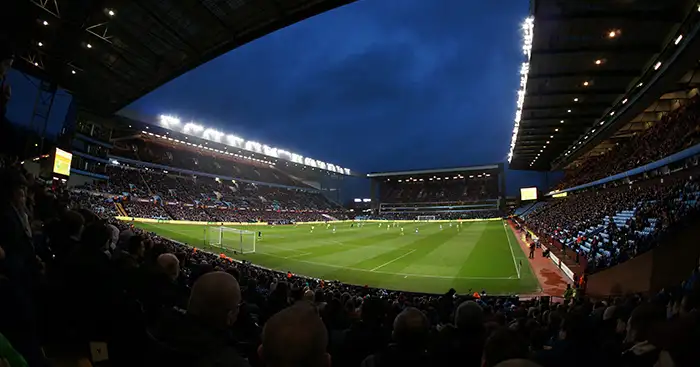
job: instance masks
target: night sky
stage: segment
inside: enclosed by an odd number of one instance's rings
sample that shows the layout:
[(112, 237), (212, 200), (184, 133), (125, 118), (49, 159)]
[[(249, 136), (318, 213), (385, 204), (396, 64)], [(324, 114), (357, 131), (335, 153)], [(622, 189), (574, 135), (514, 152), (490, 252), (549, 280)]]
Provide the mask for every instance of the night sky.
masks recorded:
[(361, 0), (355, 3), (298, 23), (232, 51), (170, 82), (127, 108), (148, 115), (168, 113), (253, 140), (363, 172), (459, 166), (506, 161), (512, 131), (520, 64), (522, 60), (520, 25), (528, 14), (528, 0), (480, 1), (448, 0), (433, 1), (415, 0), (397, 0)]

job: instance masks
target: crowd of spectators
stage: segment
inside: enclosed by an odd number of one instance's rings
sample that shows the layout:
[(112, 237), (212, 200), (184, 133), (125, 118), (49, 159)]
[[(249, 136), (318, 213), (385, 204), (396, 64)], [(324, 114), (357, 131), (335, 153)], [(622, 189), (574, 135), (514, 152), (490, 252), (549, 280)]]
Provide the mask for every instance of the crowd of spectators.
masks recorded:
[(671, 230), (695, 217), (699, 211), (700, 185), (697, 178), (692, 178), (658, 185), (647, 185), (623, 186), (606, 190), (595, 189), (558, 199), (553, 199), (538, 208), (526, 218), (527, 226), (542, 235), (549, 236), (574, 251), (577, 257), (586, 256), (589, 271), (599, 270), (617, 264), (647, 251), (659, 242)]
[(591, 182), (653, 162), (700, 143), (700, 97), (696, 96), (686, 101), (682, 106), (662, 117), (662, 119), (646, 130), (636, 133), (632, 139), (616, 145), (604, 154), (590, 157), (584, 160), (565, 172), (565, 177), (557, 186), (558, 190)]
[(264, 366), (414, 366), (459, 364), (469, 366), (653, 366), (695, 366), (698, 359), (699, 266), (681, 287), (670, 287), (658, 295), (621, 297), (593, 302), (581, 294), (554, 303), (545, 298), (490, 297), (486, 292), (462, 295), (451, 290), (442, 295), (418, 294), (357, 286), (269, 270), (178, 244), (110, 219), (105, 221), (90, 211), (92, 200), (84, 195), (75, 196), (38, 187), (31, 177), (11, 166), (0, 173), (0, 212), (4, 220), (0, 232), (0, 333), (7, 342), (0, 352), (0, 361), (11, 366), (46, 366), (50, 364), (42, 350), (88, 355), (92, 345), (93, 359), (108, 358), (111, 365)]
[(164, 219), (171, 219), (171, 218), (166, 211), (163, 206), (157, 203), (153, 202), (148, 202), (130, 201), (124, 203), (123, 206), (128, 215), (132, 217), (141, 218)]
[(415, 220), (419, 217), (434, 216), (436, 220), (448, 220), (471, 219), (478, 219), (503, 218), (503, 212), (497, 209), (487, 209), (485, 210), (477, 210), (444, 212), (380, 212), (378, 216), (374, 219), (397, 220)]
[(418, 178), (414, 180), (394, 180), (381, 182), (380, 195), (382, 202), (387, 203), (437, 202), (475, 202), (498, 199), (500, 195), (498, 175), (490, 175), (486, 177), (472, 177), (465, 175), (440, 177), (440, 181), (432, 177)]
[[(348, 217), (339, 205), (332, 202), (316, 191), (299, 188), (274, 187), (243, 182), (227, 182), (207, 177), (187, 177), (146, 169), (136, 169), (128, 167), (110, 166), (107, 170), (109, 180), (96, 182), (82, 186), (81, 190), (108, 197), (127, 197), (123, 205), (128, 216), (148, 218), (224, 222), (241, 222), (306, 221), (327, 220), (331, 218), (342, 219)], [(108, 205), (112, 211), (114, 206)]]
[(115, 148), (112, 155), (159, 164), (166, 166), (183, 168), (206, 173), (255, 181), (259, 182), (274, 183), (291, 186), (307, 186), (302, 183), (293, 179), (288, 175), (272, 168), (267, 164), (235, 157), (203, 149), (187, 146), (170, 146), (151, 141), (137, 139), (129, 142), (124, 149)]

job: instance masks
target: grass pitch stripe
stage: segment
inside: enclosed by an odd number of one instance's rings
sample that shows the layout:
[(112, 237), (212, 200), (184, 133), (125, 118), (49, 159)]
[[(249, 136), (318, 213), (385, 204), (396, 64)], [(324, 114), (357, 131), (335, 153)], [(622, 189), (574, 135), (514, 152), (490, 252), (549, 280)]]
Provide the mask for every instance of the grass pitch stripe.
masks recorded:
[[(374, 271), (373, 270), (347, 266), (336, 265), (325, 263), (278, 256), (270, 253), (258, 252), (258, 254), (265, 256), (287, 260), (291, 262), (295, 262), (309, 264), (317, 266), (337, 269), (341, 269), (356, 272), (380, 274), (392, 276), (404, 276), (404, 277), (446, 279), (482, 280), (517, 280), (517, 278), (513, 276), (509, 277), (472, 277), (432, 275), (398, 272)], [(299, 275), (310, 276), (309, 274), (301, 274)]]
[(417, 250), (418, 249), (414, 249), (396, 258), (378, 266), (370, 270), (370, 272), (373, 272), (383, 267), (392, 263), (409, 255)]
[(503, 227), (508, 241), (509, 247), (512, 257), (513, 263), (515, 267), (518, 279), (522, 278), (521, 277), (520, 269), (515, 258), (511, 240), (510, 239), (510, 235), (509, 235), (506, 222), (504, 220), (503, 225)]

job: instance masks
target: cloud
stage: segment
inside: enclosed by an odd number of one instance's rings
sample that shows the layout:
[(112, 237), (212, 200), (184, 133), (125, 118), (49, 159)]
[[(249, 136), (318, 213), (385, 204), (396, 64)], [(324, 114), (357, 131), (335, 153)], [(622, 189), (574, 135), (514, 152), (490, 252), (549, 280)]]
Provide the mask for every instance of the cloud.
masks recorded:
[(507, 151), (513, 117), (520, 59), (519, 23), (527, 15), (527, 4), (510, 0), (503, 2), (484, 2), (403, 0), (400, 7), (394, 0), (373, 0), (354, 3), (289, 27), (231, 52), (181, 77), (150, 94), (130, 107), (149, 113), (173, 112), (197, 118), (201, 121), (242, 136), (289, 149), (326, 161), (335, 162), (359, 171), (368, 171), (455, 166), (502, 161)]

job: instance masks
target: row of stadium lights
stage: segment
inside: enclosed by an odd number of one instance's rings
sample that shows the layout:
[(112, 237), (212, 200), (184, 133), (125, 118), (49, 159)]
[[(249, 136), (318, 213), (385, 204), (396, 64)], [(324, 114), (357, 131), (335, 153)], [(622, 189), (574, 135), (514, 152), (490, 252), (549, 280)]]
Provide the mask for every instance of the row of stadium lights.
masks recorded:
[(215, 152), (225, 155), (234, 156), (236, 157), (253, 161), (270, 165), (272, 167), (276, 163), (269, 161), (265, 160), (234, 153), (213, 148), (204, 146), (200, 144), (199, 145), (162, 135), (152, 133), (146, 131), (142, 131), (143, 134), (170, 141), (170, 142), (177, 143)]
[[(550, 141), (546, 141), (546, 143), (535, 157), (530, 164), (531, 168), (535, 164), (537, 160), (550, 143)], [(607, 38), (611, 39), (616, 38), (620, 36), (621, 32), (620, 30), (612, 30), (607, 33)], [(596, 59), (594, 62), (595, 65), (599, 66), (605, 63), (605, 59)], [(582, 86), (585, 88), (592, 85), (592, 81), (587, 80), (582, 83)], [(579, 97), (574, 97), (572, 101), (576, 103), (580, 101)], [(572, 113), (572, 109), (567, 109), (567, 113)], [(560, 124), (564, 124), (566, 120), (560, 120)], [(558, 132), (560, 130), (557, 128), (555, 128), (555, 132)], [(551, 135), (549, 139), (553, 139), (553, 135)], [(596, 132), (594, 128), (591, 133)], [(624, 99), (623, 104), (628, 100)]]
[[(422, 182), (426, 181), (422, 178), (419, 179), (415, 178), (409, 178), (404, 180), (400, 179), (398, 181), (399, 183), (404, 182)], [(470, 174), (469, 178), (475, 178), (490, 177), (491, 175), (487, 173), (483, 173), (485, 174), (471, 175)], [(465, 177), (461, 175), (459, 175), (452, 177), (452, 178), (448, 176), (444, 177), (444, 180), (457, 179), (464, 179)], [(438, 181), (443, 180), (443, 178), (435, 176), (432, 177), (427, 179), (430, 181), (436, 180)], [(386, 180), (390, 182), (390, 179)]]
[(283, 150), (265, 145), (252, 141), (247, 141), (237, 136), (224, 134), (224, 133), (192, 122), (184, 123), (177, 117), (166, 115), (160, 115), (159, 118), (161, 126), (166, 129), (177, 131), (176, 128), (182, 133), (229, 146), (259, 153), (263, 155), (275, 158), (280, 158), (296, 164), (301, 164), (305, 170), (307, 166), (314, 170), (317, 168), (321, 170), (343, 174), (350, 175), (350, 170), (337, 165), (320, 161)]
[[(112, 17), (116, 16), (116, 11), (113, 9), (104, 9), (104, 13), (111, 18)], [(47, 20), (43, 19), (39, 19), (38, 22), (42, 25), (46, 27), (48, 27), (50, 24)], [(92, 49), (93, 47), (92, 43), (87, 42), (83, 45), (88, 49)], [(46, 45), (41, 41), (39, 41), (36, 43), (38, 47), (42, 48)], [(73, 75), (77, 74), (77, 72), (75, 68), (71, 68), (71, 74)], [(39, 63), (36, 60), (33, 64), (37, 67), (40, 67)]]
[[(569, 150), (565, 153), (565, 157), (569, 155), (577, 148), (588, 140), (589, 137), (593, 137), (593, 133), (597, 130), (594, 128), (589, 130), (589, 132)], [(679, 34), (674, 41), (674, 45), (677, 46), (680, 44), (683, 39), (683, 34)], [(663, 65), (662, 62), (657, 60), (653, 67), (656, 72), (659, 68)], [(618, 106), (619, 109), (628, 102), (629, 98), (625, 97)], [(601, 65), (606, 61), (603, 59), (599, 59), (595, 61), (595, 65)], [(643, 82), (639, 82), (635, 87), (635, 89), (641, 88), (644, 84)], [(616, 111), (612, 110), (608, 115), (608, 119), (609, 118), (615, 115)], [(606, 121), (604, 120), (599, 121), (599, 126), (604, 125)], [(613, 32), (609, 33), (610, 38), (614, 38), (615, 36)], [(700, 5), (698, 5), (697, 11), (700, 12)], [(631, 91), (628, 95), (632, 94)]]
[[(534, 27), (534, 22), (531, 24), (527, 22), (532, 18), (528, 18), (524, 24), (523, 28), (530, 27), (530, 30), (524, 30), (524, 44), (523, 49), (527, 50), (528, 60), (528, 64), (526, 68), (529, 70), (529, 61), (532, 45), (532, 34)], [(516, 112), (516, 126), (512, 140), (510, 152), (508, 158), (509, 164), (511, 160), (515, 143), (517, 140), (517, 132), (519, 125), (520, 116), (522, 113), (522, 104), (520, 101), (520, 93), (519, 91), (518, 108), (519, 113)], [(565, 154), (567, 156), (596, 132), (594, 127), (579, 141), (575, 144), (573, 148), (569, 149)], [(612, 39), (618, 38), (621, 34), (621, 30), (612, 30), (607, 32), (607, 38)], [(540, 151), (530, 163), (531, 168), (535, 163), (551, 141), (547, 141)], [(596, 59), (593, 63), (597, 66), (605, 65), (606, 59)], [(683, 39), (683, 35), (679, 34), (674, 41), (674, 45), (678, 46)], [(654, 71), (658, 70), (662, 65), (662, 61), (657, 61), (654, 65)], [(592, 81), (587, 80), (582, 83), (583, 87), (587, 87), (592, 85)], [(629, 101), (626, 96), (617, 107), (621, 107)], [(522, 86), (522, 75), (521, 78), (521, 84), (523, 99), (523, 104), (526, 85)], [(609, 118), (615, 115), (615, 110), (608, 113)], [(645, 84), (641, 82), (636, 85), (636, 88), (640, 88)], [(581, 100), (577, 97), (574, 97), (573, 102), (578, 102)], [(604, 125), (606, 121), (601, 119), (599, 126)], [(572, 113), (572, 109), (567, 109), (567, 113)], [(566, 120), (560, 120), (560, 124), (564, 124)], [(700, 6), (699, 4), (696, 11), (700, 12)], [(525, 76), (525, 85), (527, 80), (527, 76)], [(558, 127), (555, 132), (559, 131)]]

